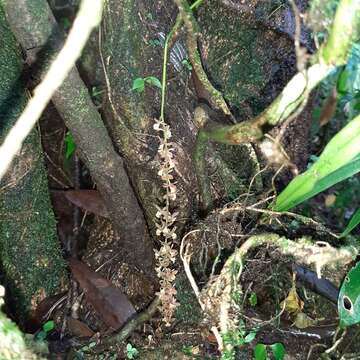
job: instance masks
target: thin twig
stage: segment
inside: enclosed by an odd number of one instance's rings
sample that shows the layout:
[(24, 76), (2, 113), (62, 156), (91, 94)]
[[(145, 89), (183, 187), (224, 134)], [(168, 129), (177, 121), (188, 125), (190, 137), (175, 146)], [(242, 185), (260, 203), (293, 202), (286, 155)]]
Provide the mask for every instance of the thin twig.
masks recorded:
[[(188, 237), (188, 236), (192, 234), (201, 231), (197, 229), (190, 232), (186, 234), (183, 238), (181, 242), (180, 251), (180, 256), (183, 262), (184, 269), (188, 279), (198, 301), (200, 306), (203, 311), (205, 310), (205, 304), (201, 300), (200, 296), (200, 292), (195, 280), (191, 272), (190, 265), (191, 254), (189, 252), (189, 248), (190, 244), (185, 245), (185, 241)], [(223, 343), (222, 338), (217, 327), (212, 325), (211, 329), (217, 341), (218, 345), (219, 351), (222, 351), (223, 347)]]

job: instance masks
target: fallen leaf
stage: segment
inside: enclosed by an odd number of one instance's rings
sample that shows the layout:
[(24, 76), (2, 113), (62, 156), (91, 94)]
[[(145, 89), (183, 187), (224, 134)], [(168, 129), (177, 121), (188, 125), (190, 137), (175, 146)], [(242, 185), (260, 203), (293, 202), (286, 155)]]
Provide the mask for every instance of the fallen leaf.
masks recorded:
[(91, 337), (95, 334), (86, 324), (79, 320), (68, 316), (67, 321), (67, 325), (70, 333), (75, 336), (82, 338), (87, 337)]
[(288, 313), (292, 314), (296, 314), (298, 313), (303, 309), (304, 303), (299, 297), (297, 293), (295, 284), (293, 284), (286, 299), (282, 302), (281, 303), (281, 307), (282, 309), (285, 305), (285, 309)]
[(325, 197), (325, 206), (329, 208), (330, 207), (334, 205), (336, 201), (336, 197), (337, 198), (335, 194), (330, 194)]
[(109, 216), (105, 203), (99, 192), (96, 190), (68, 190), (63, 192), (67, 200), (86, 211), (93, 213), (100, 216), (108, 218)]
[(337, 100), (337, 93), (336, 88), (335, 86), (331, 93), (325, 101), (320, 114), (319, 123), (320, 127), (324, 126), (325, 125), (332, 119), (334, 115), (336, 110)]
[(85, 293), (86, 300), (90, 303), (106, 325), (116, 330), (122, 327), (127, 321), (131, 317), (136, 313), (136, 311), (131, 303), (123, 292), (112, 284), (109, 280), (105, 279), (79, 260), (74, 259), (70, 259), (69, 264), (73, 275)]
[(296, 316), (294, 323), (295, 326), (300, 329), (303, 329), (316, 325), (316, 321), (308, 316), (308, 315), (302, 312), (299, 312)]

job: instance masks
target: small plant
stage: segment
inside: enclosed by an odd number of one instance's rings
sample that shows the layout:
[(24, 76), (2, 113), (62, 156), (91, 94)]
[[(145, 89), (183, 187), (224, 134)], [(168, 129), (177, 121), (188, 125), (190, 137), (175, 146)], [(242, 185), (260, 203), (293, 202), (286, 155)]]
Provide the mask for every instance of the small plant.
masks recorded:
[(133, 347), (131, 343), (128, 343), (126, 347), (126, 354), (128, 359), (134, 359), (138, 354), (138, 350), (134, 347)]
[(140, 93), (145, 91), (145, 84), (156, 87), (160, 89), (163, 88), (159, 79), (153, 76), (149, 76), (144, 78), (141, 77), (137, 78), (133, 81), (132, 90)]
[(149, 45), (154, 47), (161, 46), (162, 46), (161, 41), (158, 39), (150, 39), (149, 41)]
[(82, 347), (78, 350), (76, 351), (75, 355), (75, 359), (77, 360), (81, 360), (85, 359), (85, 353), (87, 352), (96, 346), (96, 342), (90, 342), (90, 343)]
[(66, 134), (64, 141), (65, 145), (65, 157), (66, 159), (70, 159), (73, 155), (75, 153), (76, 147), (72, 134), (68, 131)]
[(55, 328), (55, 324), (54, 321), (50, 320), (52, 321), (47, 321), (47, 322), (43, 324), (42, 329), (36, 336), (36, 340), (41, 341), (45, 340), (50, 332)]
[(235, 351), (234, 349), (237, 347), (240, 347), (251, 342), (255, 339), (256, 335), (256, 330), (252, 329), (250, 332), (246, 332), (244, 323), (240, 322), (238, 329), (235, 331), (231, 331), (223, 336), (224, 347), (226, 348), (226, 345), (231, 345), (231, 350), (225, 350), (222, 356), (221, 360), (227, 360), (234, 359)]
[(260, 343), (259, 343), (255, 346), (254, 351), (254, 356), (255, 360), (265, 360), (269, 359), (267, 351), (267, 348), (270, 347), (272, 353), (275, 360), (283, 360), (285, 355), (285, 348), (282, 343), (275, 343), (271, 345), (267, 345)]
[(249, 296), (249, 302), (252, 307), (256, 306), (257, 304), (257, 296), (255, 292), (251, 292)]
[(183, 60), (181, 61), (183, 62), (181, 62), (184, 67), (190, 72), (192, 71), (192, 66), (189, 60), (187, 58)]

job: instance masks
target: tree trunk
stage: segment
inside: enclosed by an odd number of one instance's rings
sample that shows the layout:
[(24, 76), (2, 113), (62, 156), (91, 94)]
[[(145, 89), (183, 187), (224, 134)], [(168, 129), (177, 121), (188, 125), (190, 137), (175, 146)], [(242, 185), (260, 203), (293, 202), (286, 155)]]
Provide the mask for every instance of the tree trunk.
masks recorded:
[[(92, 101), (89, 94), (76, 69), (74, 67), (61, 87), (56, 91), (52, 99), (55, 106), (73, 135), (83, 161), (90, 171), (92, 177), (106, 202), (114, 227), (120, 235), (119, 246), (125, 259), (129, 259), (141, 269), (148, 273), (153, 272), (153, 246), (149, 236), (144, 217), (131, 185), (121, 157), (115, 151), (99, 113)], [(48, 5), (45, 0), (22, 0), (17, 2), (5, 1), (5, 8), (11, 27), (18, 40), (26, 51), (28, 62), (40, 72), (40, 78), (44, 75), (49, 65), (62, 45), (63, 36)]]
[[(54, 294), (59, 291), (65, 276), (65, 265), (56, 234), (56, 223), (49, 199), (47, 176), (44, 166), (40, 140), (38, 132), (35, 128), (27, 138), (22, 149), (4, 178), (0, 184), (0, 282), (6, 287), (7, 293), (14, 301), (10, 302), (10, 308), (22, 323), (38, 303), (46, 297)], [(6, 22), (3, 9), (0, 4), (0, 36), (2, 43), (0, 50), (0, 109), (1, 116), (0, 137), (0, 143), (4, 139), (8, 131), (21, 113), (27, 100), (21, 77), (22, 65), (21, 54), (13, 36)]]

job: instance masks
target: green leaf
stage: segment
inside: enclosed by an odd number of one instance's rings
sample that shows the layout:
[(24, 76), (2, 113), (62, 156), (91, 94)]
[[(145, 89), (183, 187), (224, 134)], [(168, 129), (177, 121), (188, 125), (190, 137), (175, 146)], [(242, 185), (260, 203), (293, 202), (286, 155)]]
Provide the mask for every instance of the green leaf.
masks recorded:
[(340, 322), (340, 327), (346, 327), (360, 322), (360, 262), (358, 262), (355, 267), (352, 268), (346, 276), (342, 284), (339, 295), (338, 300), (338, 311)]
[(74, 153), (76, 149), (76, 147), (72, 134), (68, 131), (66, 134), (64, 141), (65, 143), (65, 155), (66, 159), (69, 159)]
[(54, 321), (50, 320), (52, 321), (48, 321), (44, 324), (43, 325), (43, 330), (47, 333), (51, 331), (55, 328), (55, 324)]
[(133, 91), (142, 92), (145, 90), (145, 80), (142, 78), (136, 78), (133, 82), (132, 89)]
[(256, 333), (257, 332), (253, 331), (251, 332), (245, 336), (244, 341), (244, 343), (248, 343), (252, 342), (255, 338), (256, 337)]
[(257, 305), (257, 296), (255, 292), (251, 292), (250, 296), (249, 297), (249, 301), (250, 305), (254, 307), (255, 306)]
[(283, 360), (286, 352), (285, 349), (284, 345), (281, 343), (275, 343), (270, 346), (272, 350), (272, 352), (274, 356), (275, 360)]
[(127, 358), (130, 359), (134, 359), (137, 355), (138, 354), (138, 350), (134, 347), (133, 347), (131, 343), (128, 343), (126, 348), (127, 354)]
[(38, 341), (44, 341), (46, 338), (47, 334), (46, 332), (42, 330), (43, 331), (38, 332), (35, 336), (35, 340)]
[(340, 73), (339, 78), (337, 84), (337, 91), (341, 94), (345, 94), (347, 91), (347, 85), (349, 74), (349, 72), (345, 69)]
[(161, 89), (162, 87), (161, 83), (159, 79), (153, 76), (149, 76), (145, 78), (145, 82), (153, 86), (157, 87)]
[(266, 346), (264, 344), (260, 343), (259, 343), (255, 346), (254, 351), (254, 356), (255, 360), (266, 360), (267, 358)]
[(306, 172), (295, 177), (283, 191), (279, 195), (273, 208), (276, 211), (285, 211), (299, 204), (335, 184), (355, 174), (360, 171), (360, 114), (345, 126), (345, 127), (332, 138), (325, 148), (318, 160)]
[(348, 235), (360, 222), (360, 207), (353, 215), (345, 229), (342, 233), (340, 237), (344, 237)]

